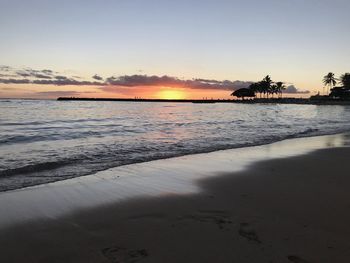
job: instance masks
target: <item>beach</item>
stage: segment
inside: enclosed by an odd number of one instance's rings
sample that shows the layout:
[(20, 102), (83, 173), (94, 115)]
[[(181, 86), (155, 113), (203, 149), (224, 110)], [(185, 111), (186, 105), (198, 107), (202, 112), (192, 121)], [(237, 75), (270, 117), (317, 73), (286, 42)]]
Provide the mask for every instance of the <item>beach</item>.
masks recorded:
[(292, 139), (265, 145), (186, 156), (117, 167), (88, 176), (0, 193), (0, 262), (251, 262), (348, 262), (350, 258), (349, 224), (350, 218), (350, 180), (347, 163), (350, 152), (348, 134)]
[(349, 20), (350, 0), (288, 1), (267, 0), (205, 1), (184, 0), (174, 1), (65, 1), (0, 1), (0, 59), (0, 263), (350, 263), (350, 176), (348, 164), (350, 153), (350, 124)]

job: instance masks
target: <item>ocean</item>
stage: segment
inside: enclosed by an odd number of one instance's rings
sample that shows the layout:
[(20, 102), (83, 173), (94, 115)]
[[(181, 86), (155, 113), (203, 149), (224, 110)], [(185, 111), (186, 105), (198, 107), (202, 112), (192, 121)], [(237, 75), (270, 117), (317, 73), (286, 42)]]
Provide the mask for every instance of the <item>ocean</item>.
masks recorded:
[(6, 191), (95, 173), (99, 171), (123, 165), (198, 153), (265, 144), (289, 138), (321, 135), (339, 133), (350, 131), (350, 106), (266, 104), (244, 104), (226, 103), (206, 104), (151, 102), (114, 102), (34, 100), (9, 100), (1, 99), (0, 104), (0, 191)]

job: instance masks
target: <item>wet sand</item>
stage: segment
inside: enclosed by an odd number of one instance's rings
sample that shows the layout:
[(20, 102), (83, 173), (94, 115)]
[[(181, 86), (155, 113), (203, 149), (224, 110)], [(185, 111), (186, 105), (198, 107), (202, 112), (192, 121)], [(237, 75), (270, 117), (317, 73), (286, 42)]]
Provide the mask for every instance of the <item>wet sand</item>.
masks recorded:
[(0, 194), (0, 262), (238, 262), (292, 262), (296, 263), (315, 262), (350, 262), (350, 174), (347, 165), (350, 154), (348, 134), (289, 140), (269, 145), (175, 158), (116, 168), (90, 176)]

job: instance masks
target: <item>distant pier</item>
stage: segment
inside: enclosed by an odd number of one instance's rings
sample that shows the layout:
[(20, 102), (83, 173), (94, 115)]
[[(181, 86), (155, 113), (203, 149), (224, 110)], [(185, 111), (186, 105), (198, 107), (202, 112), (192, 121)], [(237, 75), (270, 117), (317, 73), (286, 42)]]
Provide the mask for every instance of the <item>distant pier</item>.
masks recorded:
[(227, 102), (234, 102), (234, 100), (224, 100), (204, 99), (192, 99), (194, 100), (188, 99), (152, 99), (132, 98), (88, 98), (68, 97), (60, 97), (56, 100), (63, 101), (105, 101), (134, 102), (166, 102), (187, 103), (206, 103)]
[(318, 100), (307, 98), (258, 98), (242, 100), (243, 99), (180, 99), (153, 99), (131, 98), (90, 98), (68, 97), (60, 97), (56, 99), (59, 101), (106, 101), (129, 102), (156, 102), (189, 103), (205, 104), (220, 103), (237, 103), (252, 104), (261, 103), (268, 104), (266, 103), (281, 104), (300, 104), (323, 105), (350, 105), (350, 101), (346, 100), (326, 99)]

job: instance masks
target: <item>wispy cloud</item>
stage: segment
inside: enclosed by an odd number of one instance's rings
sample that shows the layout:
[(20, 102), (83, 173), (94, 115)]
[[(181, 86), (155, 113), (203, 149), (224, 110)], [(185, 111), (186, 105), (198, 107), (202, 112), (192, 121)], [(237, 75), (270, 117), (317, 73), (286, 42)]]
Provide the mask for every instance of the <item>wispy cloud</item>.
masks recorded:
[(23, 69), (15, 72), (18, 76), (25, 77), (30, 77), (42, 79), (51, 79), (52, 77), (53, 72), (50, 70), (39, 70), (27, 69)]
[(102, 82), (85, 80), (80, 80), (80, 77), (73, 77), (62, 74), (53, 71), (49, 69), (37, 70), (29, 68), (21, 69), (15, 69), (8, 66), (0, 66), (0, 83), (7, 84), (26, 84), (49, 85), (53, 85), (64, 86), (68, 85), (83, 86), (83, 85), (90, 86), (101, 86), (106, 84)]

